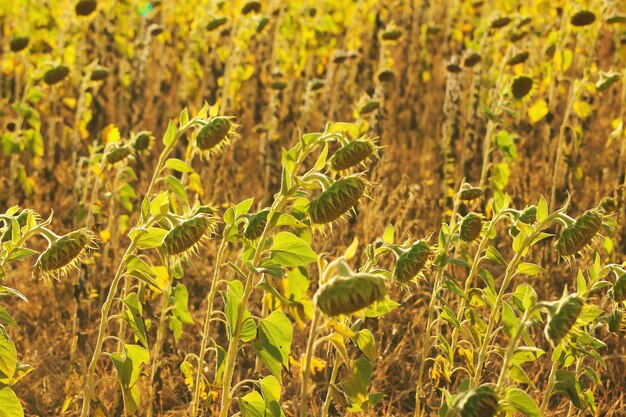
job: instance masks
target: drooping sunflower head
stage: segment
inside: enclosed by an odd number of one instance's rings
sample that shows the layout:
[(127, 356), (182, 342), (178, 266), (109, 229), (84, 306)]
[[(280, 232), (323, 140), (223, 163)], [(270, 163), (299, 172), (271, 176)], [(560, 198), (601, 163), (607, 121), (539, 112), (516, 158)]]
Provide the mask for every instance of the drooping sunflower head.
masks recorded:
[(499, 412), (499, 397), (493, 384), (485, 384), (461, 393), (457, 395), (451, 408), (457, 412), (452, 414), (463, 417), (493, 417)]
[(607, 323), (609, 331), (616, 334), (621, 335), (626, 334), (626, 310), (623, 308), (617, 308), (612, 313), (607, 316)]
[(43, 81), (48, 85), (52, 85), (56, 84), (60, 82), (68, 76), (70, 71), (68, 67), (64, 65), (59, 65), (52, 68), (45, 73), (43, 77)]
[(575, 294), (570, 294), (570, 295), (557, 302), (550, 311), (548, 316), (548, 320), (546, 325), (545, 332), (547, 339), (556, 345), (567, 336), (570, 331), (575, 324), (584, 306), (584, 300)]
[(99, 65), (94, 68), (91, 73), (90, 78), (93, 81), (102, 81), (106, 79), (110, 74), (111, 70), (106, 67), (102, 66)]
[(357, 273), (346, 276), (336, 276), (320, 287), (316, 293), (313, 300), (316, 307), (325, 314), (332, 317), (340, 315), (349, 315), (369, 306), (375, 302), (383, 300), (386, 294), (384, 282), (384, 278), (376, 274)]
[(573, 26), (580, 27), (591, 25), (596, 19), (596, 15), (592, 11), (586, 10), (579, 10), (570, 17), (570, 22)]
[(90, 230), (83, 228), (54, 239), (51, 239), (46, 235), (50, 242), (46, 250), (41, 253), (36, 262), (35, 266), (41, 273), (44, 279), (53, 278), (58, 280), (61, 275), (66, 275), (69, 270), (73, 268), (77, 269), (79, 264), (83, 261), (89, 250), (95, 248), (95, 236)]
[(461, 220), (459, 232), (459, 236), (461, 240), (468, 243), (472, 242), (478, 238), (482, 230), (483, 223), (483, 219), (481, 215), (473, 212), (470, 212)]
[(603, 223), (603, 216), (597, 209), (592, 209), (587, 211), (580, 216), (571, 224), (562, 231), (555, 245), (555, 248), (559, 256), (565, 258), (573, 256), (584, 249), (593, 239), (599, 233)]
[(188, 253), (194, 253), (204, 240), (214, 232), (217, 225), (214, 217), (208, 214), (202, 213), (198, 213), (191, 217), (182, 221), (171, 228), (169, 232), (165, 235), (161, 246), (164, 253), (168, 256), (182, 256)]
[(133, 153), (133, 146), (125, 144), (112, 143), (108, 148), (105, 158), (108, 165), (114, 165), (122, 162), (128, 159)]
[(618, 275), (613, 285), (607, 293), (607, 296), (615, 302), (617, 303), (626, 301), (626, 274)]
[(75, 11), (78, 16), (88, 16), (96, 10), (97, 6), (97, 1), (95, 0), (80, 0), (76, 3), (75, 7)]
[(318, 225), (322, 225), (331, 223), (347, 214), (359, 201), (367, 192), (369, 184), (363, 175), (357, 174), (341, 178), (334, 182), (309, 203), (308, 212), (310, 218), (313, 224)]
[(29, 38), (25, 36), (19, 36), (11, 39), (10, 44), (10, 50), (13, 52), (19, 52), (23, 50), (28, 46), (29, 42)]
[(402, 285), (405, 285), (416, 277), (419, 273), (425, 269), (433, 254), (434, 253), (432, 247), (422, 240), (415, 242), (409, 249), (400, 250), (395, 263), (393, 273), (393, 277), (394, 281)]
[(366, 166), (367, 161), (376, 156), (376, 153), (378, 149), (374, 138), (367, 137), (363, 137), (349, 142), (345, 144), (332, 155), (329, 161), (332, 169), (338, 172), (347, 171), (360, 165), (362, 166)]
[(132, 145), (136, 152), (140, 152), (149, 151), (152, 147), (154, 143), (154, 136), (149, 132), (145, 131), (141, 131), (136, 134), (132, 141)]
[(230, 117), (218, 116), (210, 119), (198, 132), (196, 138), (196, 147), (201, 150), (206, 157), (209, 157), (214, 154), (218, 153), (231, 142), (232, 138), (236, 135), (235, 130), (235, 126), (231, 121)]
[(482, 188), (478, 187), (472, 187), (470, 184), (464, 183), (461, 188), (458, 194), (459, 200), (464, 201), (470, 201), (479, 199), (484, 197), (484, 192)]

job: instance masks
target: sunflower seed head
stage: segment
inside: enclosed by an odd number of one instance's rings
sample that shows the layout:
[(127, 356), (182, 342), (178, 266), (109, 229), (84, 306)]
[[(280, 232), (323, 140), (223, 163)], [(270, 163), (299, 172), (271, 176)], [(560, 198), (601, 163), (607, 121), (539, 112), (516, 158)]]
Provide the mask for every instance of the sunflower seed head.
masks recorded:
[(79, 229), (65, 235), (50, 243), (47, 249), (41, 253), (36, 262), (35, 266), (43, 275), (45, 279), (50, 277), (58, 279), (62, 275), (66, 274), (71, 268), (77, 268), (79, 263), (82, 262), (89, 249), (95, 248), (95, 235), (87, 229)]
[(255, 240), (259, 238), (262, 234), (267, 224), (268, 217), (269, 211), (267, 208), (256, 213), (250, 217), (246, 226), (244, 230), (244, 237), (249, 240)]
[(210, 153), (221, 150), (221, 148), (229, 143), (233, 125), (229, 118), (227, 117), (218, 116), (211, 119), (201, 128), (196, 137), (196, 143), (199, 149)]
[(556, 250), (560, 257), (564, 257), (573, 256), (587, 246), (598, 233), (602, 225), (603, 217), (601, 213), (595, 209), (591, 209), (584, 213), (570, 225), (563, 230), (555, 245)]
[(177, 256), (186, 254), (188, 252), (194, 252), (195, 250), (207, 236), (214, 232), (216, 226), (216, 222), (212, 216), (205, 214), (197, 214), (192, 217), (183, 221), (175, 226), (163, 237), (162, 248), (165, 254), (169, 256)]
[(397, 258), (393, 272), (393, 280), (401, 284), (406, 284), (424, 269), (434, 253), (432, 249), (425, 241), (418, 241), (407, 250), (403, 251)]
[(19, 36), (21, 37), (15, 37), (11, 39), (10, 44), (10, 50), (13, 52), (19, 52), (23, 50), (28, 46), (29, 42), (29, 38), (24, 36)]
[(545, 330), (546, 337), (555, 345), (559, 343), (568, 334), (570, 330), (575, 324), (584, 306), (584, 302), (580, 297), (575, 294), (571, 294), (558, 302), (549, 315), (547, 324)]
[(347, 315), (352, 314), (364, 308), (369, 306), (375, 302), (383, 300), (385, 296), (385, 289), (384, 280), (381, 276), (373, 274), (364, 274), (360, 273), (351, 275), (346, 277), (342, 276), (335, 277), (319, 288), (314, 297), (314, 303), (319, 310), (329, 316)]
[(78, 16), (87, 16), (94, 12), (97, 8), (97, 4), (96, 0), (81, 0), (77, 2), (75, 7), (75, 11)]
[(350, 142), (339, 149), (331, 156), (330, 161), (331, 167), (336, 171), (344, 171), (362, 164), (375, 154), (376, 150), (376, 146), (373, 140), (368, 138), (362, 138)]
[(338, 219), (344, 215), (357, 204), (360, 199), (366, 192), (368, 184), (362, 175), (353, 175), (339, 179), (310, 202), (308, 212), (312, 222), (315, 224), (328, 224)]
[(69, 68), (63, 65), (59, 65), (49, 70), (45, 73), (43, 78), (44, 82), (48, 85), (53, 85), (58, 83), (65, 79), (69, 73)]
[(470, 212), (461, 220), (459, 235), (461, 239), (465, 242), (471, 242), (477, 239), (480, 235), (482, 228), (483, 223), (482, 216), (476, 213)]

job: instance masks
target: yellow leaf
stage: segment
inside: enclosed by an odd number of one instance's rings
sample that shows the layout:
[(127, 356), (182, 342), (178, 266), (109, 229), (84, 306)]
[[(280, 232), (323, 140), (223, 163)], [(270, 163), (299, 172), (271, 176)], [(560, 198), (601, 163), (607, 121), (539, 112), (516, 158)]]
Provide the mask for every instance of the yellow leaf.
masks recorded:
[(532, 106), (527, 109), (527, 113), (531, 123), (534, 124), (543, 118), (548, 114), (549, 110), (547, 103), (544, 99), (538, 99)]

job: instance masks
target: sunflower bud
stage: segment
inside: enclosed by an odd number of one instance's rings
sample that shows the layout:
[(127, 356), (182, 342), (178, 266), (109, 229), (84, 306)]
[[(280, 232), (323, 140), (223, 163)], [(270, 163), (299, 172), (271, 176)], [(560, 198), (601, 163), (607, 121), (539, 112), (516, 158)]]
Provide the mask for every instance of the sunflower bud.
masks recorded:
[(506, 62), (506, 64), (512, 66), (520, 64), (525, 62), (529, 57), (529, 52), (527, 51), (523, 51), (519, 53), (518, 53), (511, 58)]
[(215, 148), (219, 148), (227, 143), (229, 139), (229, 135), (232, 124), (228, 118), (224, 117), (214, 117), (206, 125), (201, 128), (196, 137), (196, 143), (199, 149), (205, 151), (209, 151)]
[(94, 248), (95, 237), (93, 233), (87, 229), (79, 229), (79, 230), (71, 232), (50, 242), (49, 246), (45, 251), (41, 253), (36, 262), (35, 267), (46, 277), (52, 277), (57, 278), (61, 275), (66, 274), (69, 269), (73, 268), (77, 268), (79, 263), (84, 259), (88, 250)]
[(599, 232), (603, 221), (603, 215), (593, 209), (585, 212), (562, 232), (555, 245), (558, 254), (562, 257), (572, 256), (582, 250)]
[(599, 205), (599, 211), (603, 214), (611, 214), (616, 212), (617, 210), (617, 204), (616, 200), (612, 197), (603, 197)]
[(257, 13), (261, 10), (261, 3), (258, 1), (249, 1), (242, 7), (241, 12), (244, 15), (254, 12)]
[(508, 25), (512, 20), (510, 17), (506, 16), (497, 16), (491, 23), (491, 28), (494, 29), (499, 29), (504, 27)]
[(463, 218), (460, 224), (460, 228), (459, 235), (461, 239), (465, 242), (471, 242), (477, 239), (480, 235), (482, 228), (483, 223), (481, 215), (471, 212)]
[(269, 209), (264, 209), (255, 214), (250, 217), (247, 225), (244, 230), (244, 235), (246, 239), (251, 240), (255, 240), (259, 238), (262, 234), (267, 224)]
[(626, 334), (626, 312), (622, 309), (615, 309), (607, 318), (607, 322), (609, 331), (616, 334), (621, 335)]
[(132, 154), (132, 148), (128, 145), (121, 145), (113, 144), (106, 154), (106, 161), (108, 165), (113, 165), (126, 159), (130, 155)]
[(23, 50), (28, 46), (29, 42), (29, 38), (27, 37), (15, 37), (11, 39), (10, 44), (10, 50), (13, 52), (19, 52)]
[(607, 292), (607, 296), (617, 303), (621, 302), (626, 301), (626, 274), (623, 274), (617, 278), (611, 289)]
[(48, 85), (53, 85), (58, 83), (64, 80), (69, 73), (69, 68), (63, 65), (59, 65), (49, 70), (45, 73), (43, 78), (44, 82)]
[(365, 194), (367, 186), (366, 180), (360, 175), (354, 175), (341, 178), (336, 181), (319, 195), (310, 202), (308, 210), (309, 215), (313, 223), (318, 224), (324, 224), (331, 223), (345, 214), (356, 205), (361, 197)]
[(314, 297), (314, 303), (318, 309), (329, 316), (348, 315), (356, 312), (372, 304), (377, 301), (381, 301), (385, 296), (385, 290), (384, 279), (378, 275), (370, 274), (355, 274), (346, 277), (340, 276), (333, 278), (328, 282), (319, 288)]
[(343, 146), (334, 153), (330, 159), (331, 166), (336, 171), (343, 171), (354, 167), (366, 161), (375, 153), (376, 147), (371, 139), (357, 139)]
[(499, 407), (498, 403), (499, 399), (493, 384), (484, 384), (476, 388), (460, 393), (456, 398), (451, 408), (457, 412), (452, 415), (458, 415), (462, 417), (493, 417), (498, 413)]
[(391, 27), (382, 32), (381, 37), (383, 40), (390, 41), (394, 41), (399, 39), (402, 35), (402, 30), (396, 27)]
[[(533, 205), (530, 205), (523, 210), (520, 214), (517, 220), (523, 223), (528, 224), (532, 224), (536, 222), (537, 218), (537, 206)], [(509, 231), (510, 235), (514, 237), (518, 235), (520, 230), (514, 224), (510, 226)]]
[(405, 284), (410, 281), (425, 268), (427, 263), (433, 254), (432, 248), (424, 241), (419, 241), (406, 250), (402, 251), (401, 253), (397, 258), (393, 272), (393, 280), (401, 284)]
[(568, 334), (570, 330), (575, 324), (583, 308), (584, 304), (583, 300), (575, 294), (571, 294), (557, 303), (556, 307), (550, 311), (545, 331), (546, 336), (550, 341), (556, 345)]
[(216, 225), (214, 220), (211, 216), (203, 214), (198, 214), (188, 219), (183, 221), (175, 226), (163, 237), (162, 248), (165, 254), (169, 256), (175, 256), (183, 254), (187, 252), (194, 252), (196, 248), (200, 245), (205, 238), (214, 231)]

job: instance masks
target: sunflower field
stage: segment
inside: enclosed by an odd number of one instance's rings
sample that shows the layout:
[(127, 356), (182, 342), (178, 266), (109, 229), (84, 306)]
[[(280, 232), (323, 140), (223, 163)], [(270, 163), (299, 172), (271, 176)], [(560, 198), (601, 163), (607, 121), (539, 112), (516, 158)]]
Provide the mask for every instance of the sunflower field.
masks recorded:
[(617, 0), (0, 0), (0, 417), (177, 417), (308, 417), (357, 416), (409, 417), (626, 416), (626, 1)]

